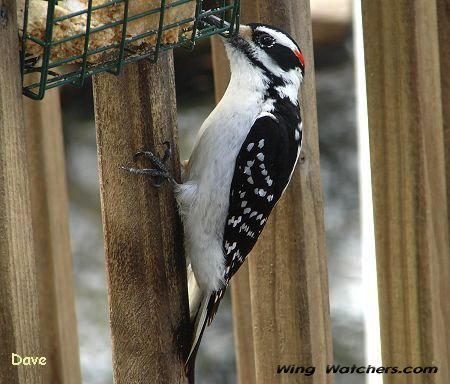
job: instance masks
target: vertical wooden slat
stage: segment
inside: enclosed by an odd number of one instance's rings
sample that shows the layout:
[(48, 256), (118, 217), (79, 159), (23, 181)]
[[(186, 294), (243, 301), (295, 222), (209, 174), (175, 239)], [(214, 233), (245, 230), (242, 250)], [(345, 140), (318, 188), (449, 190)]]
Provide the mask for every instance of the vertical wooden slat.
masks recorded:
[(39, 356), (41, 353), (39, 341), (39, 322), (35, 260), (31, 224), (31, 213), (29, 183), (29, 176), (27, 170), (27, 160), (26, 145), (18, 54), (18, 37), (15, 0), (0, 0), (0, 151), (0, 338), (1, 342), (0, 355), (0, 382), (14, 384), (43, 383), (39, 366), (12, 366), (11, 354), (16, 353), (22, 356)]
[(253, 337), (253, 323), (252, 318), (249, 273), (249, 266), (247, 260), (241, 267), (238, 274), (234, 277), (231, 289), (233, 313), (233, 324), (238, 382), (241, 383), (256, 384), (255, 359), (255, 355)]
[(27, 136), (28, 167), (30, 174), (30, 185), (34, 247), (36, 255), (36, 267), (38, 288), (42, 354), (47, 358), (46, 367), (40, 369), (44, 383), (75, 384), (81, 383), (74, 295), (74, 286), (70, 247), (68, 207), (61, 115), (58, 90), (53, 90), (46, 93), (45, 100), (38, 102), (24, 97), (25, 121)]
[[(437, 0), (438, 31), (439, 35), (440, 62), (442, 106), (443, 110), (444, 140), (444, 145), (446, 161), (445, 166), (446, 171), (447, 189), (448, 219), (450, 224), (450, 78), (449, 74), (450, 70), (450, 0)], [(449, 346), (449, 353), (450, 351), (450, 344)]]
[[(300, 160), (289, 187), (269, 220), (262, 237), (249, 259), (252, 312), (254, 327), (253, 336), (254, 340), (256, 375), (257, 382), (286, 383), (333, 383), (333, 376), (325, 374), (325, 366), (333, 361), (331, 331), (329, 311), (327, 260), (325, 242), (322, 191), (320, 175), (315, 85), (310, 9), (308, 0), (293, 2), (287, 0), (278, 2), (276, 8), (269, 0), (257, 0), (256, 5), (259, 21), (280, 27), (290, 33), (299, 43), (305, 56), (306, 72), (301, 94), (302, 113), (304, 124), (304, 141)], [(317, 367), (314, 376), (276, 374), (277, 364), (289, 364), (293, 362), (298, 365)], [(244, 4), (243, 17), (249, 19), (255, 14), (250, 3)]]
[(450, 277), (449, 263), (448, 208), (446, 196), (440, 73), (436, 1), (421, 0), (367, 1), (363, 1), (363, 15), (366, 61), (368, 108), (371, 148), (374, 211), (381, 323), (383, 366), (436, 366), (440, 370), (435, 375), (390, 375), (385, 377), (385, 383), (450, 383), (448, 347), (449, 343)]
[[(243, 2), (242, 17), (243, 22), (259, 21), (277, 26), (291, 33), (301, 45), (306, 58), (307, 71), (302, 91), (305, 137), (302, 158), (292, 180), (292, 184), (272, 215), (255, 249), (249, 257), (249, 275), (243, 270), (234, 278), (233, 300), (239, 379), (241, 383), (255, 382), (285, 383), (289, 382), (332, 383), (333, 375), (325, 375), (325, 366), (333, 360), (328, 297), (328, 283), (319, 160), (311, 28), (309, 1), (292, 2), (288, 1), (277, 2), (276, 8), (271, 1), (258, 0)], [(292, 375), (277, 375), (277, 365), (292, 364), (317, 367), (314, 376)]]
[(129, 164), (136, 150), (145, 149), (163, 151), (163, 141), (170, 140), (173, 152), (169, 165), (178, 180), (180, 171), (177, 144), (174, 76), (172, 54), (164, 52), (154, 66), (145, 61), (127, 66), (121, 76), (116, 77), (106, 74), (94, 77), (94, 90), (103, 224), (109, 291), (110, 313), (113, 353), (113, 374), (115, 383), (184, 383), (184, 349), (188, 347), (188, 311), (186, 275), (181, 229), (172, 187), (168, 186), (158, 190), (152, 186), (148, 177), (132, 175), (120, 169), (120, 165)]
[[(231, 284), (232, 303), (233, 313), (233, 325), (236, 355), (237, 369), (237, 375), (239, 383), (255, 384), (256, 380), (254, 360), (253, 329), (251, 310), (249, 276), (248, 261), (246, 261), (233, 278)], [(214, 73), (215, 91), (216, 101), (220, 100), (224, 93), (228, 84), (230, 76), (229, 65), (224, 48), (223, 44), (218, 37), (212, 38), (212, 52)]]

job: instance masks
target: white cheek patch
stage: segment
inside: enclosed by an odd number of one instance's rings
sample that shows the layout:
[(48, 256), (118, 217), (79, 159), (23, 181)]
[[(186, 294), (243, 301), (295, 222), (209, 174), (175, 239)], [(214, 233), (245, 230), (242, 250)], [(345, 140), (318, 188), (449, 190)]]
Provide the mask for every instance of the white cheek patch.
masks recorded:
[[(292, 84), (296, 87), (300, 86), (300, 81), (299, 72), (293, 70), (285, 71), (275, 63), (271, 57), (267, 53), (261, 49), (255, 47), (254, 52), (255, 58), (264, 65), (269, 72), (276, 76), (281, 78), (288, 84)], [(290, 97), (292, 101), (294, 99)], [(297, 93), (297, 90), (294, 92)], [(286, 94), (286, 96), (290, 96)]]
[(254, 53), (258, 61), (264, 64), (264, 65), (270, 72), (279, 77), (282, 77), (284, 72), (279, 66), (275, 64), (271, 57), (264, 51), (258, 47), (254, 47)]
[[(276, 76), (281, 78), (288, 84), (294, 84), (297, 88), (300, 84), (301, 79), (302, 80), (301, 76), (301, 72), (296, 70), (292, 69), (286, 72), (281, 67), (277, 65), (269, 55), (263, 50), (256, 46), (253, 46), (253, 54), (255, 58), (265, 66), (267, 70)], [(294, 98), (290, 96), (286, 94), (292, 101)]]

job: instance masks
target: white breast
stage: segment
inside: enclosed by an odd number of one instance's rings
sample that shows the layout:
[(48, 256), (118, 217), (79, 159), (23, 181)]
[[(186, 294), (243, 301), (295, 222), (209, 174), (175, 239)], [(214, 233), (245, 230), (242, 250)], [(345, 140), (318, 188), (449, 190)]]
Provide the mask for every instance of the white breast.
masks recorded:
[(263, 105), (263, 94), (256, 84), (255, 88), (244, 90), (240, 87), (239, 81), (232, 80), (223, 98), (201, 127), (198, 139), (190, 158), (184, 182), (178, 189), (177, 197), (183, 221), (185, 234), (185, 246), (187, 255), (190, 259), (194, 273), (199, 284), (203, 289), (216, 290), (223, 286), (224, 260), (222, 245), (224, 227), (229, 205), (229, 193), (234, 171), (235, 162), (240, 149), (257, 116), (264, 110), (268, 110), (271, 106)]

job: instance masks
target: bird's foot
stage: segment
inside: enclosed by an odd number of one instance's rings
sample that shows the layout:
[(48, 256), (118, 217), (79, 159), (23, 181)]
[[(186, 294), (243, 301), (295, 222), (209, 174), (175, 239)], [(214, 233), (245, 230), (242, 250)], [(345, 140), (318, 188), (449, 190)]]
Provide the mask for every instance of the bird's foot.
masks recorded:
[(163, 157), (161, 158), (156, 155), (150, 151), (139, 151), (133, 155), (133, 162), (137, 162), (139, 158), (143, 157), (149, 159), (154, 168), (137, 168), (133, 167), (123, 166), (121, 168), (129, 172), (134, 174), (147, 175), (151, 177), (152, 183), (153, 186), (158, 188), (162, 186), (165, 182), (170, 182), (176, 184), (175, 180), (168, 169), (166, 165), (167, 160), (171, 157), (171, 148), (170, 143), (167, 141), (163, 143), (167, 146), (166, 147)]

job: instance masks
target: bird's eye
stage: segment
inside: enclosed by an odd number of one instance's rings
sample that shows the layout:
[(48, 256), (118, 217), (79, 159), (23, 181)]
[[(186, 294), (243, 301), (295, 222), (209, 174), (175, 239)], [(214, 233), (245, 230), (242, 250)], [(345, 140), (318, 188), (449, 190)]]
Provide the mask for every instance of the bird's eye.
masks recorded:
[(257, 43), (262, 47), (270, 47), (274, 45), (275, 41), (272, 36), (271, 36), (267, 34), (261, 34), (257, 39)]

